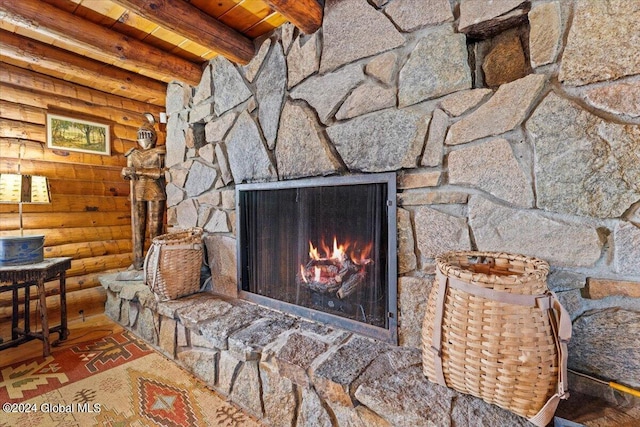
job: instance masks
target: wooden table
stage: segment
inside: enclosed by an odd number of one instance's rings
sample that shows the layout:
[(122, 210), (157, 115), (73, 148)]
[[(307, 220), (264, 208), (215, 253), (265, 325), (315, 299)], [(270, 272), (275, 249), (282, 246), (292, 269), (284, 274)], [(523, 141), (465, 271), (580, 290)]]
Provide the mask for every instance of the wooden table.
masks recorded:
[[(71, 257), (61, 257), (57, 258), (47, 258), (40, 263), (0, 267), (0, 292), (12, 291), (12, 340), (0, 344), (0, 350), (18, 345), (33, 339), (39, 339), (43, 341), (43, 356), (48, 357), (50, 352), (49, 334), (55, 332), (59, 333), (59, 341), (63, 341), (68, 337), (66, 299), (66, 270), (71, 267)], [(49, 327), (48, 316), (46, 301), (45, 282), (59, 277), (60, 295), (60, 325)], [(40, 304), (41, 332), (35, 332), (30, 330), (30, 287), (36, 285)], [(18, 291), (21, 287), (25, 290), (24, 301), (23, 328), (19, 328), (19, 304)]]

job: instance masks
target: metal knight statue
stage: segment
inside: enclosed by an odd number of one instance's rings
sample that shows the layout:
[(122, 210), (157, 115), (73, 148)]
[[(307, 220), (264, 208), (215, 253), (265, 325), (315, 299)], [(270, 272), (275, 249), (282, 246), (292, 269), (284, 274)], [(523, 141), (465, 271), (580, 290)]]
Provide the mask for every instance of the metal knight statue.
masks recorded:
[(127, 159), (127, 167), (123, 168), (121, 174), (124, 178), (131, 181), (131, 202), (133, 253), (134, 257), (132, 268), (136, 270), (143, 270), (145, 236), (148, 223), (149, 229), (149, 235), (151, 239), (163, 233), (163, 222), (166, 199), (164, 176), (164, 164), (166, 151), (164, 146), (156, 147), (157, 136), (154, 126), (155, 120), (152, 114), (144, 113), (145, 122), (138, 128), (137, 139), (140, 149), (132, 148), (124, 154)]

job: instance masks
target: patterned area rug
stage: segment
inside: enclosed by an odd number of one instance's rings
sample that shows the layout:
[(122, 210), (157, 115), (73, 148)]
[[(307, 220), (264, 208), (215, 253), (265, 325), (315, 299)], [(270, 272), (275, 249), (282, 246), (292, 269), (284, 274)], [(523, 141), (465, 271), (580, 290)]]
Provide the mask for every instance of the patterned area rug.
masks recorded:
[(148, 426), (189, 427), (193, 426), (256, 427), (261, 425), (205, 386), (173, 362), (167, 359), (125, 331), (98, 340), (77, 345), (54, 352), (46, 359), (40, 358), (0, 368), (0, 400), (3, 404), (0, 427), (18, 426), (22, 427), (51, 426)]

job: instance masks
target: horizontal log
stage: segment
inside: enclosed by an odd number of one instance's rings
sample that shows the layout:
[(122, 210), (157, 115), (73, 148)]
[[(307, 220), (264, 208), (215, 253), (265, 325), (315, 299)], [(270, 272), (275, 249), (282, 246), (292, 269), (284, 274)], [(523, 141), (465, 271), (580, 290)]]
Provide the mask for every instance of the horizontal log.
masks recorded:
[(116, 166), (111, 166), (107, 167), (90, 165), (75, 165), (35, 160), (20, 160), (13, 158), (3, 156), (0, 160), (0, 173), (18, 173), (18, 164), (20, 164), (20, 173), (45, 176), (52, 178), (61, 178), (67, 180), (96, 180), (115, 181), (124, 180), (121, 176), (122, 167)]
[(128, 182), (123, 179), (119, 181), (107, 181), (101, 182), (73, 180), (75, 181), (68, 181), (56, 179), (49, 180), (52, 195), (52, 199), (57, 194), (95, 195), (104, 196), (126, 196), (129, 194), (130, 186)]
[[(83, 195), (81, 198), (76, 195), (63, 195), (57, 194), (52, 198), (52, 203), (44, 204), (23, 204), (23, 213), (67, 212), (117, 212), (129, 214), (130, 210), (130, 202), (128, 196), (103, 196)], [(20, 211), (17, 204), (0, 204), (0, 213), (11, 213), (16, 214)]]
[(46, 142), (47, 137), (46, 132), (46, 128), (42, 125), (0, 118), (0, 137), (5, 138), (27, 139), (42, 142)]
[(208, 15), (189, 3), (178, 0), (164, 0), (153, 2), (145, 0), (112, 0), (141, 16), (216, 52), (220, 53), (231, 61), (244, 65), (250, 61), (256, 52), (252, 41), (240, 33)]
[[(28, 229), (24, 230), (24, 236), (45, 235), (45, 247), (69, 243), (97, 241), (126, 239), (131, 237), (132, 230), (130, 225), (115, 226), (66, 228), (56, 229)], [(3, 231), (0, 230), (0, 236), (8, 236), (15, 235), (15, 230)]]
[[(24, 229), (40, 229), (63, 228), (106, 226), (114, 226), (130, 224), (131, 220), (130, 213), (126, 212), (121, 213), (115, 212), (76, 212), (72, 213), (55, 212), (51, 213), (23, 213), (23, 225)], [(19, 230), (19, 216), (14, 214), (0, 213), (0, 230), (4, 231), (13, 230)]]
[(126, 159), (124, 156), (116, 155), (107, 156), (95, 154), (82, 153), (66, 151), (52, 150), (48, 149), (43, 143), (35, 141), (12, 138), (0, 138), (0, 153), (2, 153), (2, 157), (18, 158), (19, 147), (24, 147), (22, 151), (22, 159), (39, 160), (72, 164), (107, 166), (117, 166), (122, 167), (126, 166)]
[[(157, 116), (166, 109), (160, 106), (143, 102), (93, 89), (95, 85), (89, 87), (85, 87), (60, 79), (8, 64), (4, 64), (0, 69), (0, 80), (7, 84), (19, 87), (28, 88), (53, 95), (81, 100), (96, 105), (111, 107), (138, 113), (141, 117), (144, 113), (149, 112)], [(0, 30), (0, 38), (6, 33)]]
[(132, 251), (132, 243), (131, 239), (124, 239), (120, 240), (110, 240), (98, 242), (83, 242), (45, 247), (44, 254), (46, 258), (54, 257), (71, 257), (74, 259), (79, 259), (107, 255), (129, 253)]
[(132, 252), (125, 254), (119, 254), (107, 255), (89, 258), (74, 260), (71, 261), (71, 268), (67, 272), (67, 277), (77, 276), (100, 272), (113, 269), (127, 268), (132, 264), (133, 256)]
[[(45, 247), (50, 246), (61, 245), (66, 243), (89, 242), (113, 239), (131, 239), (131, 225), (116, 225), (106, 227), (94, 227), (88, 228), (84, 227), (76, 228), (46, 229), (40, 229), (24, 230), (24, 236), (44, 236), (44, 241)], [(8, 231), (0, 231), (0, 236), (5, 237), (15, 235), (15, 230)]]
[(273, 8), (285, 17), (292, 23), (306, 34), (311, 34), (318, 30), (322, 24), (323, 16), (323, 5), (317, 0), (265, 0), (267, 4), (271, 5)]
[(45, 126), (46, 122), (46, 111), (40, 108), (28, 106), (0, 100), (0, 118), (8, 119)]
[(96, 89), (103, 92), (115, 94), (158, 106), (164, 107), (166, 95), (166, 83), (159, 81), (82, 56), (27, 38), (5, 31), (0, 31), (0, 61), (22, 68), (30, 68), (42, 74), (52, 75), (58, 78), (70, 81), (77, 84)]
[(0, 12), (4, 21), (15, 26), (33, 31), (43, 36), (55, 38), (58, 42), (83, 50), (91, 52), (91, 56), (105, 63), (121, 63), (128, 69), (139, 71), (154, 78), (168, 82), (175, 79), (194, 85), (199, 83), (202, 73), (198, 65), (126, 36), (40, 1), (36, 0), (22, 0), (18, 2), (0, 2)]
[[(137, 128), (141, 122), (141, 117), (139, 113), (109, 106), (103, 106), (73, 98), (65, 97), (55, 94), (51, 94), (17, 86), (8, 85), (4, 83), (0, 85), (0, 100), (21, 104), (44, 109), (58, 114), (96, 121), (106, 124), (116, 123)], [(55, 106), (55, 110), (51, 110), (50, 106)]]

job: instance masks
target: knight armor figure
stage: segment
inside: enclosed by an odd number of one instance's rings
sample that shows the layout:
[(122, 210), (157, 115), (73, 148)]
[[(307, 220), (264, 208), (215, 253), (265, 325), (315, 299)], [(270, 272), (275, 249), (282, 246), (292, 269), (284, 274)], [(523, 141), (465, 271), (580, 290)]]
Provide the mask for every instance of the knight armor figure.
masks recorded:
[(145, 236), (148, 222), (149, 230), (149, 235), (151, 239), (163, 233), (163, 222), (166, 199), (164, 176), (164, 162), (166, 151), (164, 146), (156, 147), (157, 135), (154, 128), (155, 118), (149, 113), (144, 113), (145, 121), (140, 127), (137, 134), (137, 142), (141, 149), (133, 148), (125, 153), (127, 160), (127, 167), (123, 168), (121, 175), (131, 181), (131, 201), (133, 256), (133, 270), (143, 270)]

